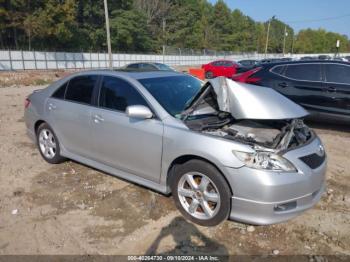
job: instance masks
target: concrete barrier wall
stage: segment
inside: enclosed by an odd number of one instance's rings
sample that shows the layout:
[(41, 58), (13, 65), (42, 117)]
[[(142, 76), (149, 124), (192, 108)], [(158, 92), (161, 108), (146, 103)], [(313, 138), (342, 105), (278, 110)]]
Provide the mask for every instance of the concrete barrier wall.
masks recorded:
[[(100, 69), (107, 68), (108, 64), (108, 55), (105, 53), (78, 53), (56, 52), (26, 51), (0, 50), (0, 71), (13, 70), (39, 70), (62, 69)], [(266, 56), (263, 54), (252, 53), (250, 54), (244, 54), (227, 56), (193, 55), (168, 55), (146, 54), (112, 54), (113, 66), (115, 68), (122, 67), (130, 63), (137, 62), (159, 62), (171, 65), (175, 65), (179, 66), (184, 65), (201, 65), (217, 59), (228, 59), (237, 61), (244, 59), (262, 59)], [(268, 57), (281, 57), (281, 54), (269, 54)], [(307, 54), (292, 55), (297, 58), (303, 56), (307, 56)], [(317, 54), (312, 54), (312, 56), (317, 56)], [(332, 56), (335, 54), (327, 54)], [(350, 54), (341, 54), (344, 55), (350, 55)]]

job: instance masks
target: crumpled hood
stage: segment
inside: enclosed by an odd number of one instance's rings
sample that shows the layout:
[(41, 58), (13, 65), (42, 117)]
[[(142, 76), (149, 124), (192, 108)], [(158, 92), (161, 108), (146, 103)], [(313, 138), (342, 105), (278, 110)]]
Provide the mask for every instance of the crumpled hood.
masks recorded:
[(277, 120), (301, 118), (308, 115), (307, 111), (287, 98), (277, 92), (271, 88), (239, 83), (224, 77), (219, 77), (209, 81), (201, 92), (202, 95), (197, 96), (195, 100), (191, 104), (193, 111), (190, 113), (194, 115), (205, 111), (203, 107), (197, 111), (194, 107), (199, 104), (201, 99), (202, 100), (206, 99), (214, 93), (207, 89), (213, 89), (216, 95), (216, 100), (220, 111), (229, 112), (236, 119), (249, 119), (272, 120)]

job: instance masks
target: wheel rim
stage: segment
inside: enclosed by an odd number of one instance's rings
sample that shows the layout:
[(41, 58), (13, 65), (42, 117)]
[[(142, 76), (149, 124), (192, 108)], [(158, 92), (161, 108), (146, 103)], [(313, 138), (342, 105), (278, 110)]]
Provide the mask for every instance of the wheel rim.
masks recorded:
[(211, 79), (213, 77), (213, 73), (209, 71), (209, 72), (206, 73), (206, 77), (207, 79)]
[(216, 186), (212, 180), (204, 174), (197, 172), (190, 172), (183, 175), (179, 181), (178, 186), (178, 195), (180, 202), (182, 206), (188, 214), (198, 219), (205, 220), (211, 219), (216, 215), (220, 208), (220, 195), (218, 190)]
[(54, 136), (50, 130), (46, 129), (42, 129), (39, 134), (39, 146), (42, 153), (46, 158), (51, 159), (56, 156), (56, 142)]

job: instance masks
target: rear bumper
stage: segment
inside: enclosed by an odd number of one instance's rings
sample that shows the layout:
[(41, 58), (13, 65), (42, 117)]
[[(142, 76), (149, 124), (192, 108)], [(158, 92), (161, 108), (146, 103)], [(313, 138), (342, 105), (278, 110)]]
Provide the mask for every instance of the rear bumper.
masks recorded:
[(33, 106), (32, 105), (24, 111), (24, 120), (26, 129), (26, 133), (29, 138), (34, 142), (36, 142), (35, 125), (35, 124), (39, 119), (37, 115), (34, 110)]
[(300, 158), (309, 154), (317, 152), (321, 144), (320, 140), (316, 138), (309, 144), (286, 153), (283, 155), (294, 164), (298, 171), (291, 173), (280, 173), (258, 170), (246, 167), (236, 169), (232, 168), (226, 168), (225, 173), (233, 192), (233, 196), (231, 200), (231, 206), (230, 219), (252, 224), (263, 225), (278, 223), (288, 220), (298, 215), (304, 211), (314, 206), (320, 199), (326, 187), (325, 181), (325, 177), (327, 166), (327, 158), (317, 168), (313, 169), (306, 165)]
[(34, 131), (30, 130), (32, 129), (26, 128), (26, 133), (29, 138), (34, 142), (36, 142), (36, 137)]

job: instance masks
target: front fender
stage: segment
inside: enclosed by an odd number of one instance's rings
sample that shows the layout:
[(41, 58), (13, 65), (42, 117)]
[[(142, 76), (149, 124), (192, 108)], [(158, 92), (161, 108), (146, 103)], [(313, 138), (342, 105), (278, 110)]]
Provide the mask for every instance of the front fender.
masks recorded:
[(239, 168), (243, 166), (243, 163), (235, 157), (232, 151), (247, 151), (245, 152), (253, 151), (249, 146), (238, 143), (222, 138), (204, 134), (197, 132), (176, 127), (164, 126), (163, 148), (163, 152), (161, 176), (160, 184), (166, 184), (169, 169), (174, 160), (182, 156), (191, 155), (202, 158), (212, 163), (223, 173), (224, 167)]

